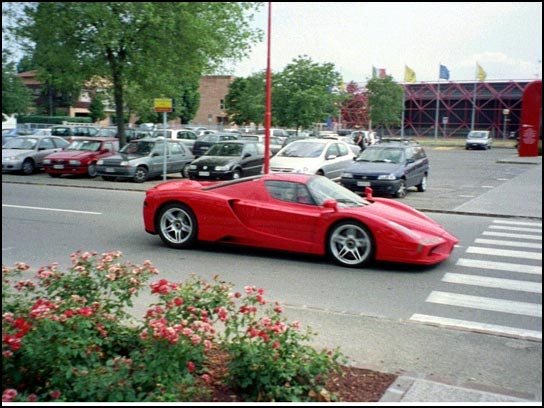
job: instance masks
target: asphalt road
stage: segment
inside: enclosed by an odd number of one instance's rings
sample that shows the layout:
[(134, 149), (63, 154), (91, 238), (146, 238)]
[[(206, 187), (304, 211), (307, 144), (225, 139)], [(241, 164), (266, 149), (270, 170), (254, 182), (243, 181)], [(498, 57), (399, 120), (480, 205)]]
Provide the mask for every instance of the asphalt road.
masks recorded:
[[(165, 254), (169, 263), (172, 256), (181, 265), (206, 259), (224, 270), (228, 265), (245, 271), (238, 279), (263, 282), (263, 287), (275, 277), (280, 281), (275, 290), (275, 298), (282, 297), (282, 287), (286, 290), (290, 287), (302, 288), (298, 299), (289, 298), (286, 313), (289, 318), (310, 326), (319, 334), (314, 341), (315, 346), (330, 347), (338, 346), (357, 365), (382, 371), (411, 374), (444, 380), (450, 383), (470, 383), (505, 389), (524, 397), (542, 399), (542, 342), (506, 336), (500, 336), (426, 325), (414, 322), (406, 316), (395, 318), (375, 311), (356, 308), (345, 303), (342, 295), (331, 295), (352, 290), (348, 298), (356, 299), (358, 294), (355, 274), (314, 260), (289, 257), (270, 258), (270, 254), (251, 253), (249, 257), (239, 257), (240, 253), (205, 248), (188, 258), (186, 254), (165, 249), (156, 237), (149, 236), (144, 240), (146, 246)], [(427, 149), (431, 162), (429, 189), (424, 193), (410, 192), (404, 202), (417, 208), (434, 212), (437, 217), (454, 217), (453, 229), (465, 230), (463, 224), (468, 224), (475, 232), (464, 240), (472, 242), (495, 220), (484, 216), (467, 216), (455, 215), (455, 209), (463, 207), (492, 191), (497, 191), (508, 182), (531, 171), (530, 166), (507, 162), (513, 152), (506, 149), (496, 149), (489, 151), (469, 151), (437, 148)], [(55, 190), (60, 197), (65, 186), (98, 188), (97, 194), (83, 194), (79, 188), (74, 190), (73, 207), (92, 208), (108, 207), (120, 211), (134, 212), (140, 204), (127, 208), (124, 200), (118, 200), (104, 189), (117, 189), (142, 192), (162, 179), (141, 184), (82, 179), (52, 179), (43, 173), (28, 177), (3, 174), (3, 206), (8, 188), (7, 183), (28, 183), (39, 186), (55, 184), (64, 186)], [(67, 232), (67, 239), (59, 244), (67, 249), (72, 240), (81, 240), (85, 235), (85, 228), (74, 223), (67, 214), (57, 222), (50, 222), (37, 215), (25, 216), (18, 220), (23, 223), (42, 220), (42, 230), (36, 232), (41, 246), (31, 251), (32, 256), (40, 257), (51, 252), (51, 242), (43, 239), (49, 229), (56, 233)], [(367, 287), (360, 291), (360, 304), (364, 304), (364, 294), (373, 291), (372, 283), (382, 288), (388, 284), (387, 280), (414, 283), (412, 291), (435, 289), (436, 279), (425, 280), (391, 269), (389, 274), (369, 272), (375, 279), (366, 280)], [(3, 264), (11, 249), (5, 246), (11, 236), (18, 233), (17, 226), (4, 220), (7, 211), (3, 211)], [(136, 225), (126, 237), (126, 246), (138, 248), (142, 240), (140, 225)], [(38, 205), (45, 200), (36, 192), (32, 198), (26, 193), (19, 193), (23, 200), (34, 199)], [(105, 225), (103, 242), (107, 242), (108, 236), (115, 233), (115, 225)], [(283, 263), (289, 263), (290, 271), (275, 273)], [(426, 275), (443, 275), (441, 270)], [(387, 298), (382, 298), (383, 306), (387, 306)], [(313, 277), (309, 278), (308, 265)], [(320, 306), (316, 300), (324, 300)], [(505, 194), (505, 200), (512, 199)], [(427, 288), (425, 282), (431, 282)]]

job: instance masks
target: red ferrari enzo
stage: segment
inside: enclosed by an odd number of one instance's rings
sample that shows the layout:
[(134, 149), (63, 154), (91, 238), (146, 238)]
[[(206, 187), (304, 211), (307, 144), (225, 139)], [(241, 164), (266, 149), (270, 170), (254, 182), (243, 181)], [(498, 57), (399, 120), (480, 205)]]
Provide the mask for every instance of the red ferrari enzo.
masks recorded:
[(159, 235), (168, 246), (175, 248), (189, 248), (199, 241), (224, 243), (320, 255), (329, 255), (339, 265), (351, 267), (361, 267), (375, 260), (429, 265), (441, 262), (448, 258), (458, 240), (437, 223), (411, 207), (391, 199), (372, 197), (370, 188), (364, 198), (325, 177), (317, 175), (275, 173), (223, 182), (201, 182), (186, 180), (165, 182), (157, 185), (147, 191), (143, 206), (143, 214), (146, 233)]

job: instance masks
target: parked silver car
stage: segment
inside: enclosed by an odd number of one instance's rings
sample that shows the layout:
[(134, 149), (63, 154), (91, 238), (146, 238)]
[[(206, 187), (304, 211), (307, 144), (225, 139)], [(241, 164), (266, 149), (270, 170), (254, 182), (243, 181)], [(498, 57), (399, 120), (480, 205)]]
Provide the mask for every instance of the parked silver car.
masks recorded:
[(2, 147), (2, 172), (20, 172), (26, 175), (30, 175), (39, 169), (43, 168), (43, 161), (44, 157), (52, 153), (60, 151), (70, 143), (62, 137), (50, 136), (32, 136), (20, 136), (12, 138), (5, 143)]
[(119, 178), (131, 179), (136, 182), (143, 182), (150, 178), (159, 176), (163, 174), (165, 156), (164, 155), (166, 149), (166, 174), (179, 172), (187, 177), (187, 166), (194, 158), (191, 152), (181, 141), (173, 140), (167, 140), (166, 148), (164, 138), (147, 138), (132, 141), (124, 146), (117, 155), (112, 156), (98, 160), (97, 165), (97, 174), (107, 181), (113, 181)]
[(330, 179), (339, 180), (345, 168), (351, 164), (356, 156), (346, 143), (335, 139), (324, 139), (309, 138), (301, 140), (293, 141), (281, 149), (270, 161), (270, 168), (271, 172), (302, 173), (322, 175)]

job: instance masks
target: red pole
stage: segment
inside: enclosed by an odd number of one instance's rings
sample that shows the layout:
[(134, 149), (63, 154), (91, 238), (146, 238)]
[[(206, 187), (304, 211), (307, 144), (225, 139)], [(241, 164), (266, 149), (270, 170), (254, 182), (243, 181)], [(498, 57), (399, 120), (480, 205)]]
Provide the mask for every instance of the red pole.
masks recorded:
[(271, 116), (271, 69), (270, 65), (271, 35), (271, 2), (268, 2), (268, 38), (267, 59), (266, 82), (266, 95), (265, 120), (265, 149), (264, 174), (269, 174), (270, 147), (270, 138)]

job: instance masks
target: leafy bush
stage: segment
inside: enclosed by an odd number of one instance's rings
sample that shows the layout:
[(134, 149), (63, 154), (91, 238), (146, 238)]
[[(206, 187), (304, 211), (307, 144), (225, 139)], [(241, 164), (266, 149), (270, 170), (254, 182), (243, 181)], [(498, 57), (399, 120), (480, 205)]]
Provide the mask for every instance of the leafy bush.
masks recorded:
[(29, 266), (18, 262), (13, 269), (3, 266), (2, 295), (2, 377), (3, 401), (135, 402), (140, 401), (205, 401), (207, 397), (205, 384), (212, 380), (206, 370), (206, 356), (213, 347), (227, 351), (230, 359), (227, 381), (232, 388), (243, 393), (248, 401), (310, 401), (326, 392), (324, 386), (331, 370), (340, 370), (338, 361), (342, 356), (339, 350), (318, 352), (305, 344), (312, 334), (309, 329), (302, 333), (297, 322), (288, 323), (283, 319), (281, 306), (275, 302), (265, 310), (264, 290), (251, 286), (245, 287), (245, 295), (232, 292), (233, 285), (215, 279), (210, 283), (193, 275), (184, 283), (174, 283), (161, 279), (150, 284), (151, 293), (159, 299), (149, 306), (142, 320), (136, 320), (128, 310), (133, 304), (133, 300), (157, 271), (148, 260), (142, 266), (120, 261), (122, 255), (118, 250), (101, 254), (79, 251), (71, 255), (72, 266), (65, 272), (60, 272), (57, 263), (40, 268), (33, 279), (22, 279), (22, 275), (29, 275)]

